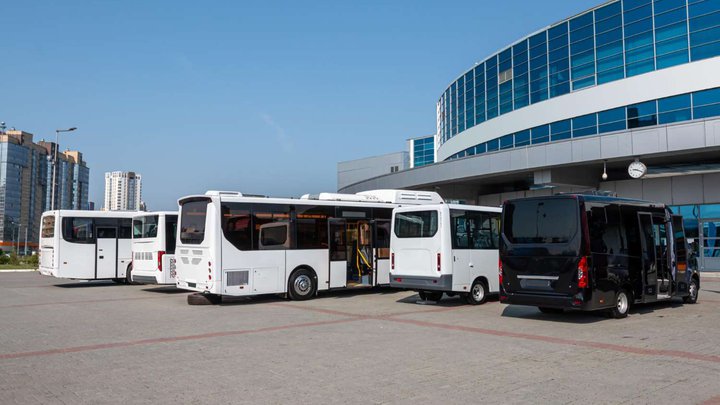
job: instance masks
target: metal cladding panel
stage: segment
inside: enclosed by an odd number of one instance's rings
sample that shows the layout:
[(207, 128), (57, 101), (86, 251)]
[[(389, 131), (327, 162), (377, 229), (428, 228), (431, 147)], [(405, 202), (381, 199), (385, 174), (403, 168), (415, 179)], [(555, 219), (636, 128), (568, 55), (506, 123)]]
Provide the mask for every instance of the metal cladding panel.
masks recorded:
[(507, 153), (497, 153), (489, 156), (491, 167), (492, 172), (496, 172), (509, 171), (511, 168), (510, 159), (507, 158)]
[(708, 146), (720, 146), (720, 121), (715, 121), (711, 122), (705, 122), (706, 128), (706, 142)]
[(667, 128), (667, 145), (669, 150), (678, 150), (702, 148), (706, 146), (706, 140), (704, 128), (704, 123), (690, 123), (692, 124), (671, 126)]
[(720, 173), (714, 173), (710, 174), (705, 174), (703, 177), (703, 185), (704, 203), (720, 203), (720, 187), (717, 186), (720, 184)]
[(664, 128), (653, 128), (653, 129), (634, 131), (631, 134), (633, 142), (633, 153), (637, 155), (658, 153), (667, 151), (667, 140), (666, 140)]
[(695, 204), (699, 201), (703, 201), (703, 180), (702, 176), (677, 176), (672, 178), (672, 204), (676, 205)]
[[(644, 179), (641, 184), (642, 188), (642, 199), (648, 201), (661, 202), (667, 204), (672, 204), (672, 198), (673, 194), (671, 178), (664, 178)], [(635, 186), (640, 186), (639, 184)]]
[(571, 163), (572, 159), (572, 141), (567, 141), (558, 143), (546, 145), (547, 157), (547, 164), (551, 165), (556, 164), (562, 164)]
[(510, 150), (510, 162), (511, 170), (525, 170), (528, 166), (528, 148), (519, 148), (521, 149)]
[(595, 138), (579, 139), (572, 143), (572, 160), (575, 162), (581, 162), (591, 160), (597, 160), (601, 159), (601, 145), (600, 138), (594, 137)]
[(547, 165), (547, 149), (546, 145), (540, 145), (528, 149), (527, 154), (527, 160), (529, 168), (534, 168), (543, 167)]
[(626, 131), (619, 134), (605, 135), (600, 137), (601, 142), (600, 145), (602, 152), (602, 158), (607, 159), (623, 156), (627, 156), (632, 155), (632, 139), (628, 135)]
[(643, 191), (641, 185), (636, 182), (616, 182), (615, 190), (618, 196), (621, 196), (625, 198), (643, 199)]

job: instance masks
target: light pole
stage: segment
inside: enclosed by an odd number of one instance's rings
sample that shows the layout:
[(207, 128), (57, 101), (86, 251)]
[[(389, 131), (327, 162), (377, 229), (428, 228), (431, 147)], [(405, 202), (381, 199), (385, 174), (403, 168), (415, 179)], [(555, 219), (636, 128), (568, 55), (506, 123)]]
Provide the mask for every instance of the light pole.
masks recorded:
[(71, 132), (76, 130), (76, 127), (72, 127), (67, 129), (55, 129), (56, 135), (56, 139), (54, 155), (53, 164), (53, 177), (52, 181), (51, 202), (51, 210), (55, 210), (55, 199), (56, 177), (56, 173), (58, 153), (59, 143), (59, 132)]

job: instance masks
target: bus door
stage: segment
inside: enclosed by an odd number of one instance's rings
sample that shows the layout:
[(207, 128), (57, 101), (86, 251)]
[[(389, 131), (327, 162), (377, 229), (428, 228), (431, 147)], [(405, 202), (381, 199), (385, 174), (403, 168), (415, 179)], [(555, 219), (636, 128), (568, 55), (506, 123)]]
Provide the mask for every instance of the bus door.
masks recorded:
[(654, 301), (657, 296), (657, 264), (654, 237), (652, 215), (651, 213), (638, 213), (641, 247), (641, 254), (642, 268), (641, 275), (643, 287), (643, 300), (647, 300)]
[(364, 220), (356, 221), (347, 224), (348, 263), (347, 280), (347, 286), (372, 286), (374, 273), (373, 236), (372, 227), (370, 221)]
[(669, 228), (668, 223), (664, 215), (653, 215), (653, 222), (654, 248), (656, 252), (657, 270), (657, 292), (658, 298), (669, 298), (671, 291), (672, 278), (671, 273), (671, 256), (672, 238), (669, 237)]
[(391, 220), (376, 220), (372, 222), (374, 232), (373, 237), (374, 241), (375, 275), (374, 274), (375, 285), (390, 284), (390, 238)]
[(330, 262), (329, 269), (329, 288), (338, 288), (345, 287), (347, 283), (348, 262), (347, 258), (348, 249), (347, 244), (346, 225), (346, 220), (342, 219), (329, 219), (328, 224), (329, 252), (329, 258)]
[(113, 227), (100, 227), (99, 225), (96, 229), (96, 278), (100, 279), (117, 278), (117, 228)]

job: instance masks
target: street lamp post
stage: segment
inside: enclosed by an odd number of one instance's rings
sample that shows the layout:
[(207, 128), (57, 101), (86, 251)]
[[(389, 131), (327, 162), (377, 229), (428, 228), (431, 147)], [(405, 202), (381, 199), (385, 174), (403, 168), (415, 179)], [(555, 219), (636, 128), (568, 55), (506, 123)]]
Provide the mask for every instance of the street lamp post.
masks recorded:
[(53, 177), (52, 181), (51, 202), (51, 210), (55, 210), (55, 197), (56, 179), (57, 161), (58, 157), (59, 139), (59, 132), (71, 132), (76, 130), (76, 127), (72, 127), (67, 129), (55, 129), (56, 135), (56, 139), (54, 155), (53, 164)]

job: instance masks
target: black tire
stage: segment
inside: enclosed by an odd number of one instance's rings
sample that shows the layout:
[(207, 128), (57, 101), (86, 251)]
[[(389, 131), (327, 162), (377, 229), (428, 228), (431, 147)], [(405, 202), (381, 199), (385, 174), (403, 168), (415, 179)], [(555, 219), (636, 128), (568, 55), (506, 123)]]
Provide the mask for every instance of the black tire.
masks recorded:
[(465, 296), (465, 300), (467, 304), (474, 305), (479, 305), (485, 303), (487, 299), (488, 291), (487, 286), (483, 280), (476, 279), (473, 283), (469, 292)]
[(443, 296), (443, 292), (433, 291), (419, 291), (418, 294), (419, 296), (422, 300), (431, 301), (437, 302), (441, 300)]
[(293, 273), (288, 282), (288, 294), (290, 299), (299, 301), (311, 299), (315, 295), (317, 288), (317, 279), (314, 273), (307, 269), (299, 269)]
[(688, 291), (689, 295), (683, 298), (683, 302), (687, 304), (693, 304), (697, 303), (698, 298), (699, 294), (699, 288), (697, 278), (693, 277), (688, 287)]
[(132, 281), (132, 273), (133, 267), (132, 262), (128, 267), (126, 271), (125, 284), (132, 285), (136, 285), (141, 283), (136, 283)]
[(564, 312), (564, 310), (560, 308), (554, 308), (542, 307), (538, 307), (539, 311), (545, 314), (560, 314)]
[(187, 296), (187, 303), (190, 305), (215, 305), (221, 303), (221, 296), (213, 294), (193, 293)]
[(627, 290), (621, 289), (616, 294), (615, 301), (615, 305), (610, 311), (611, 316), (616, 319), (621, 319), (627, 317), (632, 300), (632, 296)]

